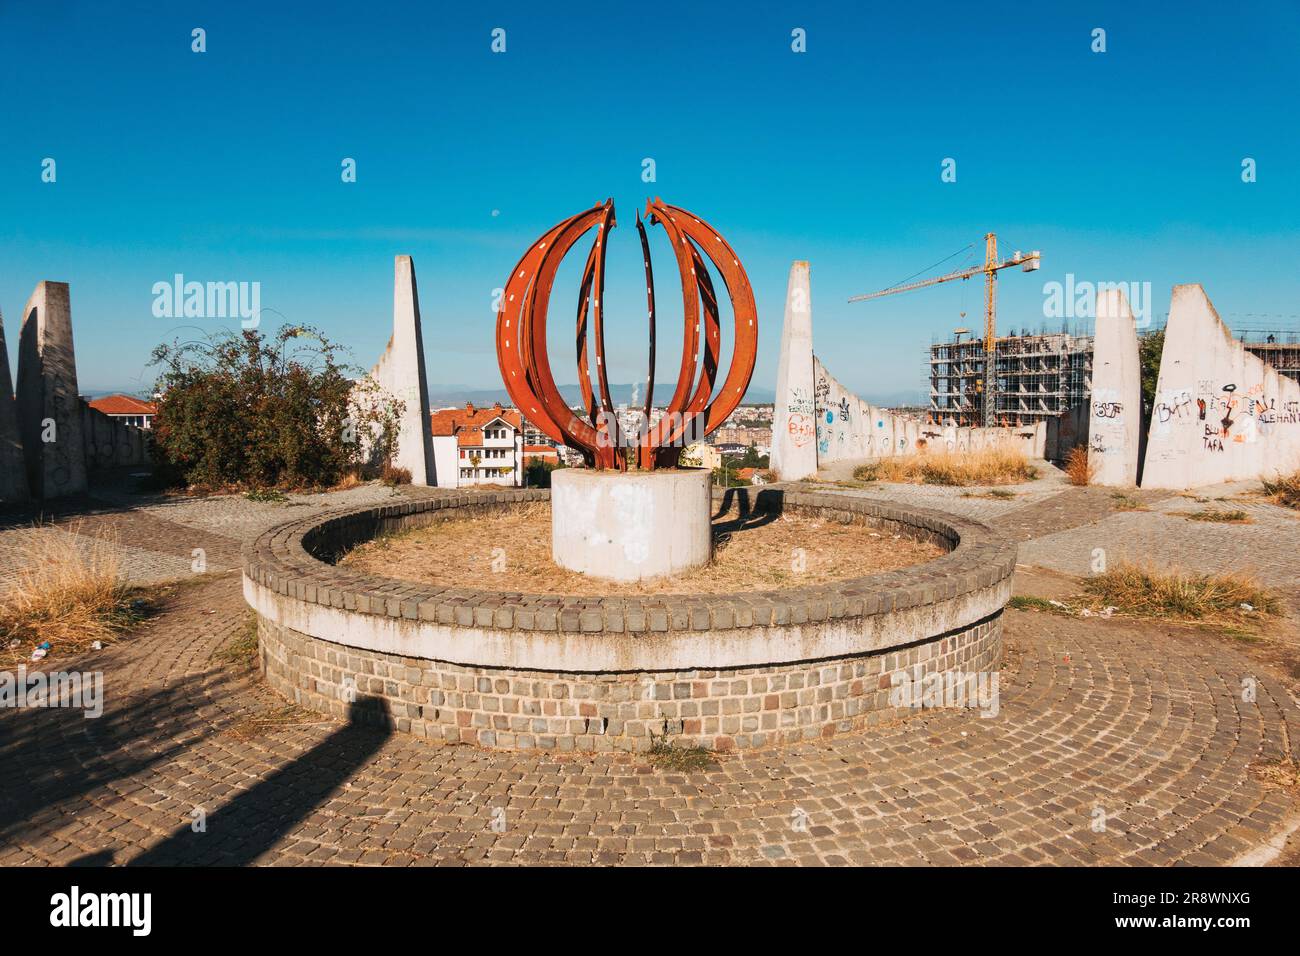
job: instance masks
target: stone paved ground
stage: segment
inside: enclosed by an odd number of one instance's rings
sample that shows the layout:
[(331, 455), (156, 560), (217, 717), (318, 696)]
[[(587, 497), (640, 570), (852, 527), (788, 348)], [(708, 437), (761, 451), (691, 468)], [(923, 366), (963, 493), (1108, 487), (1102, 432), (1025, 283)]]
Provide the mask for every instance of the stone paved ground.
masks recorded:
[[(1300, 820), (1294, 794), (1265, 786), (1251, 765), (1295, 755), (1300, 726), (1295, 673), (1273, 666), (1252, 649), (1197, 630), (1008, 612), (998, 715), (935, 710), (861, 735), (721, 757), (711, 769), (688, 773), (660, 770), (639, 757), (493, 753), (353, 727), (289, 709), (249, 672), (219, 655), (248, 625), (232, 563), (241, 539), (286, 516), (286, 506), (213, 498), (202, 502), (154, 503), (139, 512), (98, 515), (127, 545), (152, 557), (130, 559), (148, 577), (187, 562), (192, 547), (209, 549), (209, 572), (172, 591), (163, 614), (107, 650), (56, 665), (105, 672), (106, 714), (96, 721), (62, 710), (0, 710), (0, 863), (247, 863), (278, 864), (652, 863), (1203, 864), (1268, 860)], [(1179, 528), (1206, 558), (1252, 540), (1280, 570), (1300, 552), (1300, 522), (1261, 504), (1257, 524), (1238, 528), (1196, 525), (1173, 513), (1187, 501), (1157, 497), (1150, 512), (1111, 513), (1097, 490), (1056, 487), (992, 515), (1038, 563), (1066, 565), (1103, 532), (1116, 545), (1149, 542), (1157, 556), (1183, 558)], [(962, 509), (973, 501), (951, 491), (929, 504)], [(365, 487), (345, 494), (360, 502), (391, 491)], [(1258, 682), (1256, 701), (1242, 701), (1243, 677)], [(190, 828), (199, 810), (206, 828)]]
[[(1126, 560), (1158, 564), (1175, 564), (1201, 572), (1240, 571), (1250, 573), (1274, 588), (1296, 590), (1300, 578), (1300, 514), (1245, 494), (1250, 485), (1242, 484), (1217, 490), (1225, 493), (1210, 497), (1201, 494), (1201, 500), (1171, 494), (1148, 503), (1149, 511), (1103, 511), (1093, 516), (1093, 520), (1075, 528), (1035, 536), (1021, 545), (1020, 561), (1078, 575), (1088, 574), (1093, 548), (1103, 548), (1107, 561)], [(1209, 523), (1187, 519), (1186, 514), (1204, 510), (1245, 511), (1250, 521), (1244, 524)]]
[[(27, 527), (39, 522), (82, 535), (108, 538), (120, 544), (124, 571), (134, 583), (147, 584), (190, 576), (198, 548), (209, 572), (238, 569), (242, 541), (277, 523), (291, 519), (307, 509), (356, 504), (379, 503), (391, 499), (396, 492), (386, 486), (370, 485), (328, 494), (293, 494), (284, 502), (251, 501), (239, 496), (181, 497), (132, 494), (129, 472), (96, 489), (93, 497), (39, 518), (10, 518), (0, 529)], [(22, 559), (17, 536), (0, 530), (0, 584), (12, 578)]]

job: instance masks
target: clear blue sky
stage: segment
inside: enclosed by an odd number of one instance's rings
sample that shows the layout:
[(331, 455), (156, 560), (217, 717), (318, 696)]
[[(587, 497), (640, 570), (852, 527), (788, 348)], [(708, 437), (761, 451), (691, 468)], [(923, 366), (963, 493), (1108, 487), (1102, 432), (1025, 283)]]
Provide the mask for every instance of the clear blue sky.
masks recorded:
[[(980, 320), (981, 287), (969, 282), (848, 306), (849, 295), (888, 286), (996, 230), (1004, 250), (1041, 248), (1041, 273), (1007, 272), (1001, 284), (1001, 329), (1041, 324), (1046, 280), (1151, 281), (1159, 321), (1174, 282), (1200, 281), (1229, 322), (1296, 325), (1300, 306), (1300, 5), (1293, 0), (1235, 3), (733, 4), (73, 3), (0, 3), (0, 299), (12, 352), (22, 305), (38, 279), (70, 281), (82, 391), (149, 386), (148, 351), (181, 323), (152, 316), (152, 285), (179, 272), (194, 280), (260, 281), (269, 326), (287, 320), (317, 324), (369, 365), (390, 334), (392, 255), (416, 257), (430, 381), (497, 387), (491, 298), (526, 244), (559, 219), (612, 195), (621, 218), (611, 251), (612, 380), (641, 375), (644, 333), (634, 212), (653, 194), (707, 217), (738, 250), (757, 294), (762, 335), (755, 384), (773, 388), (786, 275), (792, 259), (811, 260), (816, 348), (843, 381), (870, 396), (921, 388), (923, 349), (933, 335)], [(571, 265), (553, 300), (562, 342), (571, 318), (578, 265)], [(660, 299), (675, 300), (675, 278), (660, 247)], [(208, 52), (191, 53), (191, 28), (206, 28)], [(358, 182), (340, 182), (342, 158), (357, 159)], [(490, 52), (492, 28), (506, 28), (507, 53)], [(1241, 182), (1242, 158), (1257, 160), (1258, 182)], [(940, 182), (943, 158), (957, 160), (957, 183)], [(807, 30), (807, 53), (791, 52), (793, 28)], [(57, 160), (57, 183), (41, 182), (43, 158)], [(641, 182), (642, 158), (656, 160), (657, 183)], [(1105, 28), (1107, 53), (1091, 53), (1093, 28)], [(555, 360), (560, 381), (573, 379), (566, 353)], [(671, 379), (677, 357), (663, 355), (659, 380)], [(661, 344), (679, 336), (667, 313)]]

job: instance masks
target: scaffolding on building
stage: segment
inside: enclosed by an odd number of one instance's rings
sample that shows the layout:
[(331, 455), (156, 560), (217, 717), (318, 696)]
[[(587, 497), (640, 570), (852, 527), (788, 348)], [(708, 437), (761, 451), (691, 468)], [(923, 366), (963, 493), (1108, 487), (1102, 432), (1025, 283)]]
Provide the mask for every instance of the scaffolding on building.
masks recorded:
[(1300, 334), (1294, 330), (1262, 329), (1238, 330), (1237, 337), (1246, 350), (1282, 374), (1300, 383)]
[[(1022, 425), (1053, 418), (1065, 411), (1086, 403), (1090, 400), (1094, 342), (1088, 330), (1062, 325), (1061, 331), (1002, 336), (995, 342), (996, 405), (994, 418), (997, 425)], [(932, 339), (926, 355), (930, 391), (929, 416), (933, 424), (983, 425), (985, 357), (982, 339), (956, 336), (949, 340)], [(1294, 329), (1238, 329), (1235, 335), (1245, 349), (1285, 376), (1300, 382), (1300, 333)]]
[[(1091, 390), (1093, 338), (1064, 329), (1060, 332), (1003, 336), (994, 341), (995, 404), (993, 420), (997, 425), (1023, 425), (1054, 418), (1067, 409), (1087, 403)], [(932, 341), (927, 354), (930, 389), (930, 417), (934, 423), (970, 426), (985, 424), (985, 355), (983, 339), (974, 338), (962, 341), (958, 335), (953, 341)]]

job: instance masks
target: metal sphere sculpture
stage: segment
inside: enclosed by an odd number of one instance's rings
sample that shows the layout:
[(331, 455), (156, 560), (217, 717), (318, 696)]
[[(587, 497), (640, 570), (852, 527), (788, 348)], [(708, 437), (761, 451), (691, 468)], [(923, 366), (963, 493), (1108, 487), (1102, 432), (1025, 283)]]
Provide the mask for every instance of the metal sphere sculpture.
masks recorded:
[[(599, 469), (652, 469), (676, 466), (686, 438), (698, 441), (717, 428), (739, 404), (749, 384), (756, 358), (757, 316), (751, 285), (734, 251), (716, 230), (694, 214), (656, 199), (647, 202), (644, 218), (663, 227), (674, 251), (682, 286), (684, 325), (682, 360), (676, 387), (662, 418), (633, 437), (622, 434), (610, 395), (605, 357), (605, 254), (607, 238), (616, 224), (612, 199), (567, 219), (547, 231), (522, 257), (505, 285), (497, 320), (496, 344), (500, 369), (510, 397), (526, 418), (556, 442), (580, 450), (589, 466)], [(580, 284), (576, 322), (577, 367), (585, 414), (577, 415), (564, 401), (556, 385), (545, 345), (549, 300), (557, 270), (569, 250), (593, 227), (596, 231)], [(732, 304), (735, 328), (732, 364), (715, 398), (720, 348), (720, 328), (717, 296), (705, 262), (706, 257), (721, 275)], [(641, 215), (636, 219), (644, 260), (649, 328), (649, 359), (643, 412), (645, 424), (650, 422), (655, 376), (655, 293), (647, 233)], [(597, 386), (593, 389), (588, 362), (588, 315), (590, 310), (595, 349)]]

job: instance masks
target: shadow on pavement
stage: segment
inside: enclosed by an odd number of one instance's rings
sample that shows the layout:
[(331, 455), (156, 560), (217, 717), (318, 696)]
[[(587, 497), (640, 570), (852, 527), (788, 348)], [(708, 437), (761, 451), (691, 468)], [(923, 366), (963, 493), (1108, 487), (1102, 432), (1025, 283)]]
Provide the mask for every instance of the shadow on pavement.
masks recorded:
[(199, 865), (246, 866), (282, 840), (299, 823), (375, 756), (392, 732), (364, 720), (377, 711), (378, 699), (362, 697), (350, 705), (348, 722), (333, 732), (330, 736), (208, 814), (202, 830), (196, 832), (192, 823), (181, 827), (169, 837), (130, 861), (129, 866)]

